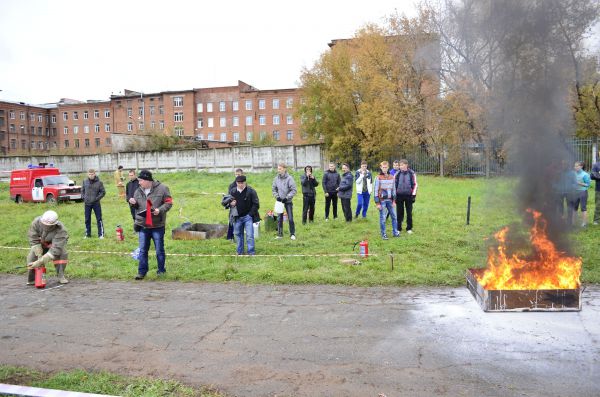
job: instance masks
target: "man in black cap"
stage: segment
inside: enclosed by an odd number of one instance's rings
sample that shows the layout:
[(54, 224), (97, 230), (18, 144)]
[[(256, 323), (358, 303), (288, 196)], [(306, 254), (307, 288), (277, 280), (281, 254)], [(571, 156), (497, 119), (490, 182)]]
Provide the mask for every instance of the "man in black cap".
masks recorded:
[(259, 205), (259, 200), (256, 191), (246, 183), (246, 176), (240, 175), (235, 178), (236, 187), (232, 188), (228, 193), (235, 199), (231, 202), (231, 206), (237, 208), (237, 216), (234, 220), (234, 233), (237, 238), (237, 255), (244, 255), (244, 230), (246, 235), (247, 252), (249, 256), (255, 254), (255, 249), (253, 223), (261, 221), (258, 213)]
[(153, 179), (152, 173), (148, 170), (140, 170), (138, 177), (140, 187), (135, 191), (133, 197), (129, 199), (129, 203), (136, 208), (135, 228), (139, 230), (139, 243), (140, 253), (138, 273), (134, 279), (139, 280), (144, 278), (148, 270), (148, 253), (152, 239), (154, 242), (158, 265), (157, 275), (161, 276), (166, 273), (165, 264), (166, 257), (165, 254), (164, 241), (165, 227), (167, 212), (171, 209), (173, 201), (168, 187)]

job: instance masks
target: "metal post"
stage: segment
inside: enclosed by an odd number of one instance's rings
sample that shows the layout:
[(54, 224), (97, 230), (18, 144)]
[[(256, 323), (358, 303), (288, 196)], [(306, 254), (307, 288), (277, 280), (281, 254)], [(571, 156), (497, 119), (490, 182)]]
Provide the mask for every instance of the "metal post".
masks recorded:
[(440, 177), (444, 177), (444, 163), (443, 148), (442, 150), (439, 154), (440, 170)]
[(595, 141), (592, 145), (592, 163), (590, 166), (590, 170), (592, 165), (596, 163), (597, 159), (597, 152), (598, 148), (597, 146), (597, 142)]
[(468, 225), (470, 224), (470, 220), (471, 204), (471, 196), (468, 196), (467, 210), (466, 221), (466, 225)]

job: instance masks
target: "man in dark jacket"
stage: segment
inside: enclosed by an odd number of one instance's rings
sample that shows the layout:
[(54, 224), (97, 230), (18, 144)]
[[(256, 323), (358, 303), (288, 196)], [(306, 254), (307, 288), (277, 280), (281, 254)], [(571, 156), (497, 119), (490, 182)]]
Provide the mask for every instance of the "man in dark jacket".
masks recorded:
[(244, 255), (244, 232), (245, 232), (247, 251), (248, 255), (255, 255), (255, 245), (253, 223), (260, 221), (260, 217), (258, 213), (259, 205), (259, 200), (256, 191), (246, 183), (246, 176), (240, 175), (235, 178), (236, 186), (228, 192), (235, 199), (231, 202), (231, 206), (237, 210), (237, 215), (234, 220), (234, 233), (237, 238), (237, 255)]
[(399, 162), (399, 168), (395, 175), (396, 202), (398, 231), (402, 232), (402, 223), (404, 219), (404, 209), (406, 209), (406, 230), (408, 234), (412, 234), (413, 225), (412, 212), (413, 203), (415, 203), (417, 191), (417, 180), (415, 172), (410, 168), (407, 159), (401, 159)]
[(595, 209), (593, 221), (593, 225), (598, 225), (600, 221), (600, 160), (599, 162), (594, 163), (591, 169), (590, 175), (592, 180), (596, 180), (595, 187)]
[(129, 180), (126, 185), (126, 200), (129, 205), (132, 218), (135, 224), (135, 207), (129, 204), (129, 199), (133, 198), (135, 192), (139, 186), (139, 182), (136, 174), (134, 169), (128, 171)]
[(162, 184), (158, 181), (154, 181), (152, 173), (144, 169), (138, 174), (139, 185), (138, 189), (134, 192), (134, 197), (129, 200), (129, 203), (136, 208), (135, 228), (139, 233), (139, 246), (140, 252), (138, 270), (135, 280), (142, 280), (145, 276), (148, 270), (148, 253), (152, 239), (154, 242), (158, 266), (157, 275), (162, 277), (166, 272), (165, 264), (166, 258), (164, 244), (164, 238), (167, 213), (171, 208), (173, 201), (168, 187)]
[[(235, 176), (234, 180), (229, 186), (227, 191), (229, 195), (229, 193), (232, 189), (236, 188), (236, 178), (239, 176), (244, 175), (243, 171), (240, 167), (235, 170)], [(227, 235), (226, 239), (229, 240), (234, 240), (234, 228), (233, 224), (229, 221)]]
[(304, 169), (304, 174), (300, 176), (301, 181), (303, 197), (303, 208), (302, 221), (303, 225), (306, 224), (307, 216), (310, 223), (314, 221), (316, 186), (318, 186), (318, 181), (314, 178), (312, 167), (308, 165)]
[(341, 180), (340, 184), (338, 188), (338, 195), (342, 204), (342, 208), (346, 222), (351, 222), (352, 218), (351, 199), (353, 190), (354, 178), (347, 163), (342, 164), (342, 173)]
[(105, 189), (102, 182), (97, 176), (94, 169), (88, 169), (88, 178), (83, 181), (82, 188), (82, 196), (84, 203), (84, 209), (86, 233), (85, 238), (91, 237), (91, 213), (93, 209), (96, 218), (98, 231), (98, 237), (103, 240), (104, 236), (104, 231), (102, 217), (102, 213), (100, 201), (105, 195)]
[(322, 187), (324, 192), (325, 200), (325, 221), (329, 221), (329, 213), (331, 204), (333, 204), (333, 218), (337, 219), (338, 188), (341, 182), (341, 178), (335, 167), (335, 163), (331, 162), (328, 167), (328, 170), (324, 172), (322, 180)]

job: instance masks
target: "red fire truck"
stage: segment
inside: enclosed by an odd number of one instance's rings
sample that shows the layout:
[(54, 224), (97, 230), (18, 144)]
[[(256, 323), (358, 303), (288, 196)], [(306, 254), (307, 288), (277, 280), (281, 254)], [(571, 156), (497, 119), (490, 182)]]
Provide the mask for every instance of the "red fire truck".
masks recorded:
[(58, 201), (67, 201), (69, 200), (82, 201), (81, 186), (76, 186), (66, 175), (61, 175), (58, 168), (50, 167), (47, 168), (43, 162), (38, 166), (31, 166), (26, 169), (20, 169), (11, 171), (10, 182), (10, 198), (18, 203), (25, 202), (43, 202), (54, 203)]

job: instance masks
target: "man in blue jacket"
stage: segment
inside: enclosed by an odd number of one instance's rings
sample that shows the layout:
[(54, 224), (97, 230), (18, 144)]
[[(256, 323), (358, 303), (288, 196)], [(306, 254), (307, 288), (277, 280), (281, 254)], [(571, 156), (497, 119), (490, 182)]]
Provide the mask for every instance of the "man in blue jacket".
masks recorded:
[[(575, 196), (572, 204), (573, 212), (576, 213), (580, 206), (581, 209), (582, 217), (582, 221), (581, 226), (586, 228), (588, 219), (587, 214), (587, 209), (588, 189), (591, 183), (590, 177), (588, 173), (584, 171), (584, 163), (581, 161), (577, 161), (574, 166), (575, 176), (576, 174)], [(573, 225), (575, 222), (575, 217), (573, 217)]]
[(370, 198), (371, 194), (373, 190), (373, 180), (371, 172), (367, 168), (368, 166), (366, 161), (362, 161), (360, 169), (356, 171), (355, 176), (355, 181), (357, 192), (357, 205), (355, 213), (355, 216), (357, 219), (362, 209), (362, 217), (365, 218), (368, 210)]

